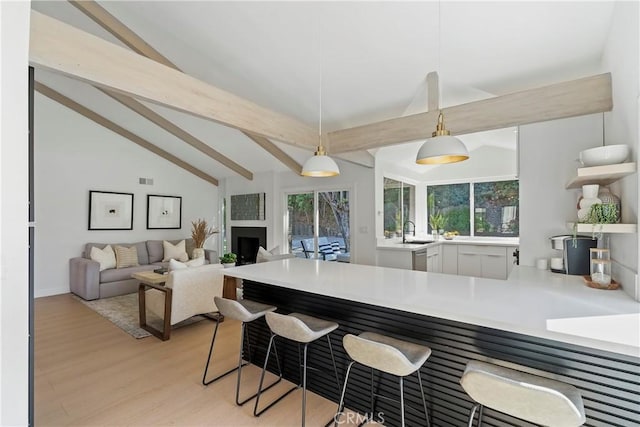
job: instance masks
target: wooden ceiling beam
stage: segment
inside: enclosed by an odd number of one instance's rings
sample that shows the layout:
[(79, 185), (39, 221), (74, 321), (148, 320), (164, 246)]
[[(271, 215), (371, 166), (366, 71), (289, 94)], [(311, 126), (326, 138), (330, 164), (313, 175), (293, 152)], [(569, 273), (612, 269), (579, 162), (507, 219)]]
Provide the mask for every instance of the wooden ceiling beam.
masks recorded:
[(49, 98), (104, 127), (133, 142), (195, 175), (204, 180), (216, 186), (218, 185), (218, 180), (168, 152), (160, 148), (148, 141), (136, 135), (131, 132), (71, 99), (49, 87), (39, 82), (35, 82), (35, 90)]
[(217, 151), (207, 144), (203, 142), (143, 104), (136, 100), (126, 95), (100, 88), (97, 88), (107, 95), (155, 124), (188, 144), (213, 159), (249, 180), (253, 180), (253, 173)]
[(275, 112), (203, 82), (162, 64), (32, 10), (31, 14), (30, 61), (32, 65), (76, 78), (106, 89), (111, 90), (194, 115), (261, 136), (281, 141), (307, 149), (314, 147), (317, 139), (315, 129), (288, 116)]
[[(150, 45), (136, 33), (133, 31), (93, 0), (85, 1), (68, 0), (72, 5), (76, 7), (99, 25), (121, 41), (127, 46), (136, 52), (140, 54), (179, 71), (183, 71), (176, 65)], [(294, 172), (300, 174), (302, 166), (267, 138), (247, 132), (243, 131), (244, 134), (255, 142)]]
[(172, 68), (178, 69), (173, 63), (161, 54), (125, 25), (95, 1), (82, 1), (68, 0), (68, 2), (79, 10), (138, 54), (145, 56), (165, 65)]
[(299, 175), (301, 174), (302, 170), (302, 166), (294, 159), (268, 139), (261, 136), (251, 134), (247, 132), (243, 132), (246, 136), (268, 152), (274, 157), (282, 163), (286, 165), (290, 170)]
[[(459, 135), (590, 114), (609, 111), (613, 108), (611, 81), (611, 73), (607, 73), (551, 85), (441, 109), (444, 115), (446, 127), (454, 135)], [(430, 137), (436, 126), (438, 110), (392, 119), (352, 128), (329, 132), (328, 137), (331, 142), (332, 153), (337, 154), (347, 152), (377, 148)]]

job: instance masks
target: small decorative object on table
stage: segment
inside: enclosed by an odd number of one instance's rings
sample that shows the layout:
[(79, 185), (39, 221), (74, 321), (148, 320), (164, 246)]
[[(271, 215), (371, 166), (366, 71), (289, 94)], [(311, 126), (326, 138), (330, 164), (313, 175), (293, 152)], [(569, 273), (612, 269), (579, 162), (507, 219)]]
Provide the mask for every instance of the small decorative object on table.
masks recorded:
[(587, 275), (586, 274), (583, 278), (585, 282), (589, 287), (597, 289), (608, 290), (616, 290), (620, 287), (619, 283), (612, 279), (610, 283), (607, 285), (603, 285), (592, 281), (591, 277)]
[(152, 271), (158, 274), (168, 274), (168, 269), (163, 267), (154, 270)]
[(224, 255), (219, 258), (221, 263), (223, 264), (225, 268), (232, 267), (234, 267), (237, 261), (237, 255), (233, 253), (225, 253)]
[(214, 234), (219, 232), (212, 227), (209, 227), (205, 219), (198, 219), (192, 222), (192, 237), (194, 244), (194, 248), (192, 256), (193, 259), (204, 257), (204, 245), (207, 239)]

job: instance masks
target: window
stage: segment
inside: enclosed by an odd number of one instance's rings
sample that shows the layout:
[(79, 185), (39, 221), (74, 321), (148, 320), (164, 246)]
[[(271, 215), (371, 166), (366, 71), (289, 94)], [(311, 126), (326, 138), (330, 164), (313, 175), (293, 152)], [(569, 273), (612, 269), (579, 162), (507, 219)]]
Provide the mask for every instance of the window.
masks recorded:
[(325, 260), (338, 260), (348, 262), (350, 249), (350, 214), (349, 191), (320, 191), (290, 194), (287, 195), (287, 239), (289, 243), (289, 251), (299, 257), (318, 257)]
[(414, 214), (415, 186), (410, 184), (384, 177), (384, 194), (383, 198), (384, 208), (384, 235), (388, 238), (402, 233), (403, 224), (407, 221), (415, 219)]
[(492, 236), (515, 237), (519, 235), (519, 183), (516, 179), (512, 181), (507, 181), (476, 183), (474, 185), (474, 235), (479, 236)]
[[(518, 180), (500, 181), (437, 185), (427, 186), (427, 215), (438, 213), (445, 215), (446, 223), (444, 229), (448, 231), (457, 231), (460, 235), (475, 236), (488, 236), (515, 237), (519, 236), (519, 184)], [(427, 232), (432, 233), (430, 224)]]
[[(456, 231), (461, 235), (470, 235), (470, 185), (466, 183), (460, 184), (436, 185), (427, 187), (427, 211), (428, 215), (440, 213), (444, 215), (446, 221), (444, 229), (448, 231)], [(428, 233), (432, 232), (430, 223), (428, 226)]]

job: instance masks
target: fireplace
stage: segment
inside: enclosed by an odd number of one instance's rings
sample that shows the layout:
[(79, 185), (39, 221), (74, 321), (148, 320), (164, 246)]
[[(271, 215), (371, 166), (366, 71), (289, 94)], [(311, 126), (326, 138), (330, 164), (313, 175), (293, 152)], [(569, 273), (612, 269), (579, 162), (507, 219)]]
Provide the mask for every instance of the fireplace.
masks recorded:
[(237, 256), (237, 265), (252, 264), (256, 262), (256, 258), (259, 247), (260, 246), (267, 248), (266, 235), (266, 227), (231, 227), (231, 249)]

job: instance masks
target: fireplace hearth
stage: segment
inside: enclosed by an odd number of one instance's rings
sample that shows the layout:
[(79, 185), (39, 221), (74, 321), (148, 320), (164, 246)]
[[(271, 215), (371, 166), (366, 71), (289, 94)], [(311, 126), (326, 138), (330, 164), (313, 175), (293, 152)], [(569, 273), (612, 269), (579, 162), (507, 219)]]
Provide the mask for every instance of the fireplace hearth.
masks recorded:
[(231, 249), (237, 256), (237, 265), (252, 264), (256, 262), (256, 258), (259, 247), (261, 246), (265, 248), (267, 247), (266, 235), (266, 227), (231, 227)]

